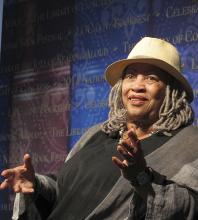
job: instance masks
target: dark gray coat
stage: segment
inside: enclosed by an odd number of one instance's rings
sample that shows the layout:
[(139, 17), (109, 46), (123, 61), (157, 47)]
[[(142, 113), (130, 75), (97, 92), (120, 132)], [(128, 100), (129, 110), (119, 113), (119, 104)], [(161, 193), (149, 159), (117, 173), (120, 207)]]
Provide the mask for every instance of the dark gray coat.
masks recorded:
[[(167, 176), (173, 183), (163, 186), (152, 183), (152, 187), (155, 193), (155, 196), (148, 196), (147, 201), (146, 220), (171, 220), (178, 219), (193, 220), (198, 219), (198, 127), (190, 126), (183, 129), (172, 138), (159, 148), (154, 151), (146, 157), (147, 164), (160, 174)], [(135, 198), (135, 194), (132, 187), (127, 180), (121, 176), (103, 201), (87, 216), (86, 220), (118, 220), (135, 219), (135, 206), (136, 202)], [(27, 211), (26, 219), (36, 220), (41, 218), (31, 199), (25, 198), (26, 202), (24, 202), (24, 196), (19, 193), (16, 197), (13, 216), (13, 220), (22, 219), (17, 217), (28, 209), (32, 210), (30, 216)], [(46, 199), (51, 199), (50, 194), (55, 195), (58, 193), (56, 189), (56, 182), (45, 176), (37, 175), (38, 185), (37, 193), (41, 193)], [(88, 130), (81, 138), (67, 157), (66, 162), (77, 152), (83, 147), (93, 134), (97, 133), (100, 128), (100, 124)], [(37, 214), (31, 214), (33, 209), (35, 212)], [(27, 206), (28, 203), (32, 205)]]

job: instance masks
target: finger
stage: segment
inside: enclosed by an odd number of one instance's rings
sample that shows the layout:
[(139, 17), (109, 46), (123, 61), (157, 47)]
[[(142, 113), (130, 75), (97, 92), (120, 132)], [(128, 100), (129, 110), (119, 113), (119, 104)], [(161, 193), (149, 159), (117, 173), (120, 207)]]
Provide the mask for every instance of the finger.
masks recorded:
[(127, 168), (126, 167), (126, 165), (118, 158), (113, 156), (112, 159), (113, 163), (119, 167), (121, 169)]
[(5, 169), (7, 170), (3, 170), (1, 174), (3, 177), (7, 178), (13, 175), (14, 175), (14, 169)]
[(30, 155), (29, 154), (25, 154), (23, 159), (25, 167), (25, 168), (29, 169), (33, 169), (33, 168)]
[(123, 162), (122, 163), (126, 166), (124, 167), (129, 167), (130, 165), (131, 164), (133, 165), (135, 163), (131, 163), (129, 161), (127, 160), (123, 160)]
[(128, 144), (128, 142), (123, 141), (121, 142), (123, 143), (118, 146), (122, 146), (123, 149), (131, 156), (135, 156), (136, 151), (137, 153), (137, 148), (133, 146)]
[(132, 145), (137, 148), (139, 145), (139, 139), (137, 137), (136, 132), (135, 134), (134, 129), (130, 129), (128, 132), (128, 135)]
[(22, 192), (20, 185), (21, 184), (15, 184), (13, 187), (13, 191), (16, 193)]
[(122, 146), (118, 145), (117, 150), (123, 157), (123, 158), (127, 160), (132, 160), (130, 159), (134, 158), (132, 154), (125, 148), (123, 147), (125, 146)]
[(8, 188), (9, 186), (8, 180), (7, 179), (3, 181), (0, 185), (0, 189), (3, 190)]
[(22, 187), (21, 190), (22, 193), (26, 194), (30, 193), (34, 193), (34, 189), (32, 188)]
[(21, 173), (25, 172), (27, 170), (26, 168), (22, 166), (19, 166), (11, 169), (9, 169), (2, 171), (1, 175), (6, 178), (9, 179), (9, 180), (14, 178), (15, 176), (20, 174)]

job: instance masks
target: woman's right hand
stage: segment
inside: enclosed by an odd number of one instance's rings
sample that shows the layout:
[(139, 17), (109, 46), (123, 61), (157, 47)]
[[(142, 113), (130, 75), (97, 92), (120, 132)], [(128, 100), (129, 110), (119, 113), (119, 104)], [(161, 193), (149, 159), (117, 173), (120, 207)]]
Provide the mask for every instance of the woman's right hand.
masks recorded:
[(0, 190), (10, 188), (16, 193), (20, 192), (23, 193), (27, 194), (30, 193), (34, 193), (35, 181), (35, 172), (31, 162), (31, 159), (29, 154), (25, 154), (23, 160), (24, 164), (20, 166), (13, 168), (4, 170), (1, 174), (5, 179), (0, 185)]

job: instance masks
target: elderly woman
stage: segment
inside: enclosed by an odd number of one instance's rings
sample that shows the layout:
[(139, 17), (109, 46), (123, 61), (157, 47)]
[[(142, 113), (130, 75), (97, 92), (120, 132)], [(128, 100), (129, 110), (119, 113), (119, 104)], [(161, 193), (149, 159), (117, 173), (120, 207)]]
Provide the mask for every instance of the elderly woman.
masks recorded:
[(3, 171), (2, 175), (7, 179), (1, 184), (1, 190), (10, 187), (17, 193), (13, 219), (38, 219), (79, 220), (83, 219), (90, 220), (159, 219), (185, 219), (192, 220), (198, 218), (198, 151), (196, 146), (198, 141), (197, 128), (191, 125), (194, 118), (192, 109), (189, 104), (193, 99), (192, 88), (181, 73), (180, 57), (175, 47), (169, 43), (161, 39), (145, 37), (138, 42), (132, 50), (127, 59), (118, 61), (110, 65), (106, 71), (106, 79), (112, 87), (109, 98), (110, 110), (108, 120), (102, 124), (89, 129), (81, 138), (70, 153), (56, 180), (46, 176), (35, 174), (29, 155), (24, 155), (24, 165)]

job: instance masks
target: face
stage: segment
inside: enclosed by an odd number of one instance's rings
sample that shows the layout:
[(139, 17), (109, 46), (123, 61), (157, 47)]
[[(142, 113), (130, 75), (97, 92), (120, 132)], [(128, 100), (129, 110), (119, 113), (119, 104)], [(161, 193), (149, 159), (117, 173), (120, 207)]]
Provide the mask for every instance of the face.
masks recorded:
[(123, 76), (122, 91), (122, 98), (124, 106), (127, 111), (128, 121), (140, 121), (151, 124), (158, 120), (159, 110), (163, 101), (165, 96), (166, 83), (166, 77), (164, 72), (160, 69), (154, 66), (147, 64), (138, 63), (128, 66)]

